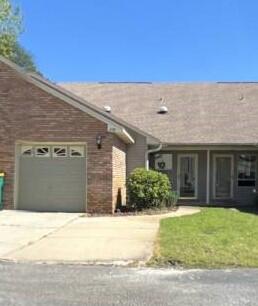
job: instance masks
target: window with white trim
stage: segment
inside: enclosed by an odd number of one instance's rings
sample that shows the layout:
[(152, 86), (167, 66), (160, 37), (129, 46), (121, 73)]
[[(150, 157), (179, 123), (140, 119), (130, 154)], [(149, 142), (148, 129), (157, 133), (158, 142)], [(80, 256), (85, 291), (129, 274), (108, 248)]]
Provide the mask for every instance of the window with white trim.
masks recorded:
[(46, 146), (42, 146), (40, 147), (36, 147), (35, 151), (35, 155), (41, 157), (50, 157), (50, 147)]
[(25, 145), (21, 147), (21, 155), (24, 156), (33, 156), (33, 147), (31, 146), (27, 146)]
[(237, 172), (238, 176), (238, 186), (241, 187), (255, 187), (256, 185), (256, 165), (257, 159), (256, 155), (248, 154), (240, 154), (238, 158)]
[(155, 161), (154, 166), (155, 164), (155, 170), (161, 171), (164, 170), (171, 170), (172, 168), (172, 154), (168, 153), (158, 153), (154, 155), (154, 159)]
[(70, 146), (70, 157), (84, 157), (84, 146)]
[(53, 149), (53, 157), (67, 157), (67, 147), (65, 146), (54, 146)]

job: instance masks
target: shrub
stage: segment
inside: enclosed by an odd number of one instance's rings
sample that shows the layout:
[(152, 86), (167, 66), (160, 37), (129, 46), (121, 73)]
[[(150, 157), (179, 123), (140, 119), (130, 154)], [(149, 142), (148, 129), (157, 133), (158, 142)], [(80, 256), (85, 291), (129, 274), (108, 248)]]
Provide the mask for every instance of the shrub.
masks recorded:
[(168, 197), (166, 201), (166, 207), (175, 207), (177, 203), (179, 197), (177, 192), (173, 191), (170, 191)]
[(127, 187), (129, 198), (129, 205), (133, 208), (139, 210), (151, 208), (159, 208), (166, 205), (170, 195), (171, 195), (171, 185), (168, 176), (159, 172), (151, 170), (147, 170), (143, 168), (136, 168), (131, 174), (127, 182)]

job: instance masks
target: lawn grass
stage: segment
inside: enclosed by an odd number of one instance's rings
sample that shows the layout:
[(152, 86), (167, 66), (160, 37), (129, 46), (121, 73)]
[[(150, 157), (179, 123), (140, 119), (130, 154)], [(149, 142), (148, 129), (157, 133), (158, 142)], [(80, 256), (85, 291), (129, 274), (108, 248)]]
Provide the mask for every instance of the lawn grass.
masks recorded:
[(156, 265), (177, 265), (189, 268), (211, 268), (234, 267), (258, 267), (258, 216), (254, 214), (245, 213), (230, 209), (216, 208), (205, 208), (198, 214), (176, 218), (170, 218), (161, 220), (160, 229), (155, 254), (149, 264)]

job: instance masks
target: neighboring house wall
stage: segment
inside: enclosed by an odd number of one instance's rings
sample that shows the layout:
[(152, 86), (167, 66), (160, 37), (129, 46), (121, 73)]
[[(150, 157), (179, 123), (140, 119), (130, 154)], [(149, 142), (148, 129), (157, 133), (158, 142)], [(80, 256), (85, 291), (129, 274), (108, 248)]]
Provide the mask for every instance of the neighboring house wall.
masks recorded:
[(128, 131), (135, 141), (135, 143), (131, 145), (127, 145), (127, 162), (126, 160), (127, 168), (126, 175), (129, 176), (132, 171), (136, 168), (141, 167), (145, 167), (145, 160), (146, 156), (145, 156), (147, 148), (147, 142), (146, 137), (139, 134), (131, 130), (128, 130)]
[[(258, 188), (258, 152), (249, 150), (245, 151), (243, 150), (239, 151), (235, 150), (230, 151), (226, 150), (220, 150), (216, 151), (211, 151), (210, 156), (210, 203), (213, 204), (221, 204), (219, 203), (228, 204), (249, 205), (254, 203), (255, 197), (256, 196), (253, 190)], [(190, 150), (184, 151), (177, 150), (175, 151), (164, 151), (159, 153), (172, 154), (172, 170), (162, 171), (162, 172), (167, 174), (172, 184), (173, 190), (179, 190), (177, 185), (178, 181), (178, 158), (179, 154), (198, 154), (198, 195), (197, 200), (191, 200), (191, 202), (197, 202), (202, 204), (206, 204), (207, 162), (207, 150), (199, 151)], [(229, 200), (222, 200), (214, 199), (214, 156), (220, 154), (233, 155), (233, 198)], [(248, 187), (238, 186), (237, 167), (238, 162), (238, 158), (240, 154), (250, 154), (255, 155), (257, 159), (256, 168), (256, 187)], [(154, 157), (152, 153), (150, 160), (150, 164), (151, 168), (154, 168)], [(181, 200), (181, 202), (188, 202), (188, 200)]]
[(113, 212), (117, 208), (122, 205), (126, 205), (126, 146), (123, 142), (118, 139), (114, 142), (113, 151), (113, 176), (112, 174), (113, 182)]
[[(87, 143), (87, 211), (97, 213), (111, 213), (113, 204), (112, 179), (112, 167), (113, 143), (116, 136), (107, 132), (107, 125), (104, 123), (77, 109), (22, 79), (16, 71), (4, 64), (0, 63), (0, 160), (0, 170), (6, 172), (6, 183), (4, 191), (4, 208), (9, 209), (14, 209), (15, 155), (15, 146), (17, 141), (40, 142), (80, 142)], [(103, 135), (102, 148), (98, 149), (96, 145), (96, 139), (97, 135)]]

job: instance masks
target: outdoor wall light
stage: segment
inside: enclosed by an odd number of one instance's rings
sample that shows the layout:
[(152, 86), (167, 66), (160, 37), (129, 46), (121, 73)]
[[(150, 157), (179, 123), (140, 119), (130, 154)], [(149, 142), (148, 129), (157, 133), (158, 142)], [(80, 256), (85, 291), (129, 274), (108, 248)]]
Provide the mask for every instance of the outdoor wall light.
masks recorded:
[(99, 135), (96, 137), (96, 142), (98, 150), (99, 149), (101, 149), (102, 145), (102, 137), (103, 136)]

